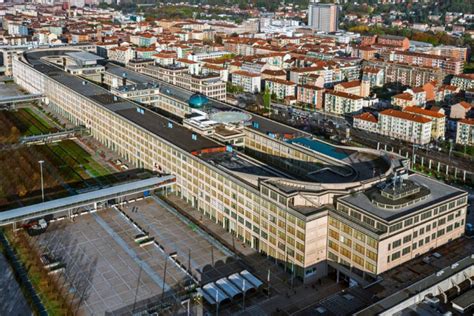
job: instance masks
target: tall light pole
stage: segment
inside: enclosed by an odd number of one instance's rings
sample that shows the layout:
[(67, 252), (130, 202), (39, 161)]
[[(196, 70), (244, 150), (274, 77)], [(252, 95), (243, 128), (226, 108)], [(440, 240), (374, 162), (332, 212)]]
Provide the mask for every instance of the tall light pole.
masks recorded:
[(39, 160), (38, 162), (40, 165), (41, 184), (41, 188), (42, 200), (44, 203), (44, 189), (43, 172), (43, 166), (44, 160)]

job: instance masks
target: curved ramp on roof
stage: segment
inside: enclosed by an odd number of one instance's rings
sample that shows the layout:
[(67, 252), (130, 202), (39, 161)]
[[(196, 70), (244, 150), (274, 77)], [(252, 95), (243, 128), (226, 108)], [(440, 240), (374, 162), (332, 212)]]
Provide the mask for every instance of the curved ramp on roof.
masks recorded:
[(248, 281), (244, 278), (238, 273), (234, 273), (228, 277), (228, 280), (239, 289), (244, 292), (247, 293), (247, 292), (252, 290), (256, 290), (256, 288), (252, 283)]
[(242, 270), (244, 271), (240, 272), (240, 275), (253, 285), (256, 288), (258, 288), (263, 285), (263, 282), (261, 281), (252, 274), (246, 270)]
[(242, 291), (234, 285), (226, 278), (221, 278), (214, 283), (220, 288), (232, 299), (240, 295), (242, 295)]

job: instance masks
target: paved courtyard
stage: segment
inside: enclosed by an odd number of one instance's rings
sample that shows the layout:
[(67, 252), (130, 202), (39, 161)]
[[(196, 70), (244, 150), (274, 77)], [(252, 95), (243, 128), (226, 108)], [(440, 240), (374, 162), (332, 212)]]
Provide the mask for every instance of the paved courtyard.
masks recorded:
[[(158, 199), (151, 198), (121, 207), (123, 211), (162, 245), (167, 253), (176, 253), (178, 260), (188, 267), (189, 266), (199, 281), (204, 284), (246, 269), (236, 261), (232, 252), (223, 246), (179, 214), (172, 208)], [(135, 207), (137, 211), (131, 211)]]
[[(37, 237), (44, 253), (50, 253), (53, 257), (58, 258), (66, 265), (65, 277), (70, 285), (70, 293), (76, 293), (76, 298), (82, 300), (81, 309), (82, 314), (93, 315), (102, 315), (135, 303), (162, 294), (165, 257), (153, 244), (141, 248), (133, 239), (139, 232), (118, 212), (111, 209), (99, 213), (77, 217), (73, 223), (66, 221), (51, 224), (46, 233)], [(188, 277), (172, 263), (168, 262), (165, 284), (164, 286), (167, 293)]]
[[(162, 296), (169, 297), (183, 290), (185, 286), (192, 283), (188, 270), (190, 267), (194, 277), (203, 284), (245, 269), (230, 251), (158, 199), (150, 198), (116, 208), (112, 208), (94, 213), (75, 217), (72, 222), (68, 219), (51, 223), (46, 232), (34, 238), (41, 252), (59, 260), (66, 265), (64, 275), (67, 282), (69, 291), (75, 295), (76, 301), (80, 301), (80, 315), (103, 315), (107, 313), (127, 313), (123, 311), (137, 310), (150, 302), (157, 302)], [(140, 247), (135, 240), (144, 230), (158, 243)], [(170, 255), (176, 259), (171, 260)]]

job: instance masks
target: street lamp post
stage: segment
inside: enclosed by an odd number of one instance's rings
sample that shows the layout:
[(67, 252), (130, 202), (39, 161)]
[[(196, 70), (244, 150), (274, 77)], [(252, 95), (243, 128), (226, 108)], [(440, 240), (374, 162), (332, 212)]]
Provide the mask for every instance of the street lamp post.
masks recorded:
[(43, 166), (44, 160), (39, 160), (38, 163), (40, 164), (40, 168), (41, 184), (41, 188), (42, 200), (44, 203), (44, 189), (43, 172)]

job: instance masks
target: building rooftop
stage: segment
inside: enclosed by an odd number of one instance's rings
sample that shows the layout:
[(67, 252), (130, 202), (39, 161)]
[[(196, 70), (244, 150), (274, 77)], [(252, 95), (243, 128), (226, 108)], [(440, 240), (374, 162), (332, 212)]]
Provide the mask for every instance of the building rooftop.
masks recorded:
[(423, 123), (422, 124), (431, 122), (431, 119), (424, 117), (423, 116), (405, 112), (400, 111), (391, 109), (388, 109), (381, 112), (380, 113), (381, 116), (385, 115), (388, 116), (395, 117), (401, 119), (412, 121), (419, 123)]
[[(288, 135), (290, 139), (292, 137), (307, 135), (303, 132), (286, 125), (273, 121), (264, 117), (255, 115), (253, 114), (231, 106), (225, 103), (209, 98), (207, 106), (211, 111), (236, 111), (245, 113), (251, 116), (251, 122), (257, 122), (257, 124), (249, 127), (256, 129), (265, 134), (271, 133), (277, 135)], [(181, 88), (159, 80), (155, 80), (148, 76), (140, 74), (132, 70), (111, 63), (107, 63), (106, 71), (122, 78), (124, 72), (127, 76), (127, 80), (137, 83), (146, 83), (151, 81), (155, 81), (159, 83), (161, 93), (186, 103), (188, 103), (189, 100), (195, 93), (191, 91)]]
[(446, 116), (442, 114), (431, 110), (430, 110), (419, 107), (409, 106), (404, 108), (404, 111), (407, 112), (435, 118), (443, 118)]
[[(47, 64), (37, 60), (35, 68), (36, 69), (46, 74), (53, 79), (78, 93), (87, 97), (99, 104), (151, 132), (159, 136), (173, 144), (188, 152), (197, 154), (204, 150), (212, 148), (219, 148), (226, 149), (223, 145), (202, 136), (194, 133), (190, 130), (178, 124), (172, 122), (168, 119), (150, 110), (141, 107), (133, 102), (123, 99), (112, 94), (107, 90), (95, 84), (69, 74), (57, 67)], [(151, 80), (132, 80), (135, 79), (141, 79), (142, 76), (138, 75), (134, 72), (128, 71), (126, 75), (128, 79), (145, 84)], [(121, 76), (123, 75), (122, 69), (112, 68)]]
[(137, 107), (133, 108), (121, 109), (114, 112), (143, 128), (162, 138), (186, 151), (194, 154), (198, 154), (205, 150), (214, 149), (226, 149), (223, 145), (195, 133), (188, 129), (149, 110)]
[[(419, 293), (434, 287), (441, 283), (443, 281), (463, 271), (467, 271), (474, 266), (474, 256), (470, 255), (454, 264), (439, 271), (389, 296), (362, 310), (354, 315), (359, 316), (372, 315), (376, 315), (380, 313), (396, 306), (419, 294)], [(463, 298), (463, 296), (458, 297), (461, 304), (473, 302), (472, 297)], [(472, 276), (472, 272), (464, 275), (466, 277)]]
[[(461, 190), (443, 183), (418, 174), (410, 174), (407, 179), (420, 188), (420, 191), (413, 195), (404, 197), (398, 200), (391, 200), (383, 196), (381, 191), (384, 187), (375, 187), (368, 190), (348, 195), (338, 199), (342, 203), (361, 210), (383, 220), (388, 221), (396, 220), (404, 216), (418, 211), (442, 201), (452, 198), (459, 197), (466, 193)], [(392, 201), (392, 209), (390, 209), (390, 201)]]
[(353, 94), (339, 91), (329, 90), (331, 91), (327, 91), (326, 94), (334, 95), (335, 96), (344, 98), (354, 100), (362, 100), (363, 98), (363, 97)]
[(103, 60), (104, 58), (94, 54), (84, 51), (77, 51), (75, 52), (70, 52), (65, 55), (69, 55), (68, 56), (83, 63), (86, 62), (95, 62), (99, 60)]

